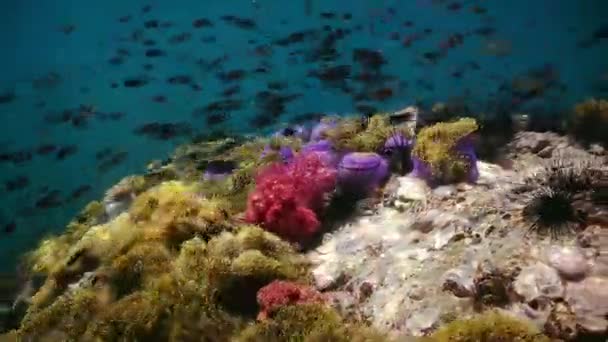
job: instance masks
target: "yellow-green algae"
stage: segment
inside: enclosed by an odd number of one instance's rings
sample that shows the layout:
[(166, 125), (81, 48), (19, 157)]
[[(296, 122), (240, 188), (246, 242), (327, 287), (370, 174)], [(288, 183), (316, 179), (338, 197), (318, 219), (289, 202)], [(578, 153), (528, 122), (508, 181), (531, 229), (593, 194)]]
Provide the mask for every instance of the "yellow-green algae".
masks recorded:
[(382, 342), (390, 341), (389, 337), (375, 331), (360, 323), (356, 324), (345, 322), (335, 310), (323, 304), (316, 303), (314, 304), (306, 304), (290, 305), (280, 308), (271, 318), (252, 324), (247, 328), (236, 338), (236, 342), (289, 342), (293, 341), (318, 342), (351, 342), (355, 341)]
[(442, 122), (422, 129), (417, 135), (416, 144), (412, 152), (413, 156), (418, 158), (429, 165), (432, 173), (434, 177), (445, 182), (450, 182), (462, 179), (467, 172), (468, 161), (453, 150), (460, 139), (476, 131), (478, 127), (476, 120), (472, 118), (462, 118), (457, 121), (446, 123)]
[(328, 129), (323, 134), (325, 138), (332, 142), (333, 146), (341, 150), (365, 152), (378, 152), (382, 148), (389, 137), (395, 134), (403, 134), (406, 138), (411, 136), (410, 130), (405, 126), (395, 126), (390, 123), (390, 117), (386, 114), (375, 114), (369, 118), (365, 125), (360, 117), (351, 118), (347, 118), (336, 120), (336, 126)]
[(504, 341), (515, 342), (547, 342), (551, 340), (548, 337), (540, 332), (532, 323), (499, 312), (494, 310), (490, 310), (470, 318), (455, 320), (442, 327), (431, 335), (428, 339), (423, 339), (423, 341), (434, 342), (500, 342)]
[[(235, 224), (225, 213), (219, 200), (197, 196), (197, 185), (171, 181), (149, 189), (137, 197), (129, 210), (106, 223), (89, 227), (78, 240), (67, 244), (55, 243), (63, 236), (42, 242), (39, 249), (31, 254), (32, 270), (46, 276), (46, 281), (34, 296), (17, 333), (20, 338), (39, 340), (47, 339), (72, 340), (145, 340), (151, 338), (174, 341), (193, 340), (227, 340), (240, 329), (243, 321), (257, 314), (256, 291), (276, 278), (309, 282), (310, 277), (304, 257), (296, 253), (290, 244), (256, 226)], [(194, 336), (193, 330), (204, 335)]]

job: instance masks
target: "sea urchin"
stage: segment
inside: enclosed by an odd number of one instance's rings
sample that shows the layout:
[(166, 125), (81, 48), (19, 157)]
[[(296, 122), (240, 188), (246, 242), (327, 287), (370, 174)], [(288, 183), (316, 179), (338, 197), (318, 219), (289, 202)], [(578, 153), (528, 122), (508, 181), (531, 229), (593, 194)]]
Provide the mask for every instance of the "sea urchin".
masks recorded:
[(576, 226), (584, 221), (584, 214), (574, 207), (572, 194), (566, 191), (556, 190), (549, 188), (540, 191), (529, 203), (523, 210), (523, 215), (527, 220), (531, 222), (530, 230), (543, 234), (550, 233), (552, 237), (556, 237), (571, 232), (576, 229)]

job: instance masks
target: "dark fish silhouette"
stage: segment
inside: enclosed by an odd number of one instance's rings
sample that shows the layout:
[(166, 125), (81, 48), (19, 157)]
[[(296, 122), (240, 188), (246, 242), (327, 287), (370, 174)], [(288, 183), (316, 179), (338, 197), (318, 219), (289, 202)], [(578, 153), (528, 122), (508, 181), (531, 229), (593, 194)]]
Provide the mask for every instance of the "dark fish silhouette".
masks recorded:
[(56, 151), (59, 148), (55, 145), (51, 144), (43, 144), (39, 146), (38, 146), (36, 150), (36, 154), (42, 156), (44, 156), (52, 153)]
[(14, 92), (12, 91), (5, 91), (4, 93), (0, 93), (0, 104), (5, 104), (13, 102), (16, 98), (16, 96)]
[(5, 189), (6, 191), (11, 192), (24, 189), (25, 188), (30, 184), (29, 178), (26, 176), (21, 175), (14, 178), (5, 181)]
[(204, 18), (198, 18), (200, 19), (196, 19), (192, 22), (192, 26), (195, 28), (198, 28), (213, 27), (213, 23), (208, 19)]
[(227, 23), (232, 24), (232, 25), (241, 29), (248, 30), (252, 30), (257, 28), (257, 26), (254, 20), (249, 18), (245, 18), (239, 17), (232, 15), (225, 15), (220, 17), (220, 19)]
[(127, 88), (139, 88), (144, 86), (148, 84), (150, 80), (146, 77), (134, 77), (132, 78), (128, 78), (123, 81), (123, 85)]
[(145, 56), (148, 57), (152, 58), (157, 57), (161, 57), (166, 56), (166, 52), (164, 50), (156, 48), (150, 48), (145, 51)]
[(105, 159), (111, 155), (113, 153), (113, 149), (110, 147), (106, 147), (97, 151), (95, 155), (96, 160), (101, 160)]
[(82, 185), (73, 190), (71, 194), (70, 195), (70, 199), (75, 200), (79, 199), (80, 198), (84, 195), (92, 190), (92, 186), (88, 185)]
[(35, 207), (39, 209), (47, 209), (57, 207), (61, 205), (62, 203), (61, 196), (61, 192), (58, 190), (52, 190), (38, 199), (35, 203)]
[(98, 172), (103, 173), (104, 173), (117, 166), (125, 162), (128, 158), (128, 153), (124, 151), (118, 151), (120, 152), (115, 152), (109, 156), (104, 160), (100, 163), (98, 164), (97, 168)]
[(126, 15), (121, 17), (117, 20), (121, 23), (128, 23), (132, 18), (132, 16), (130, 15)]
[(64, 160), (69, 157), (77, 153), (78, 149), (77, 145), (71, 144), (72, 145), (67, 145), (60, 147), (56, 153), (56, 159), (59, 160)]
[(152, 122), (141, 125), (134, 130), (134, 133), (137, 135), (145, 136), (152, 139), (161, 140), (167, 140), (175, 138), (180, 137), (190, 136), (193, 132), (192, 128), (190, 124), (185, 122), (167, 123)]

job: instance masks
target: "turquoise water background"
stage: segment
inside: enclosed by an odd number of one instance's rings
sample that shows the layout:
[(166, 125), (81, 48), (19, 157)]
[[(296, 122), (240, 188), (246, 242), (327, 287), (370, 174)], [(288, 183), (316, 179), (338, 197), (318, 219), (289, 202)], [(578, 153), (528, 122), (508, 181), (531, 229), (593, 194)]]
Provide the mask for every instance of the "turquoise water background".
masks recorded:
[[(598, 0), (513, 0), (463, 1), (461, 11), (447, 11), (448, 1), (441, 4), (431, 0), (342, 0), (332, 1), (216, 0), (130, 1), (4, 0), (0, 3), (0, 37), (3, 47), (0, 57), (0, 92), (15, 92), (15, 101), (0, 105), (0, 153), (31, 149), (43, 143), (78, 145), (77, 154), (63, 161), (37, 156), (24, 164), (0, 163), (0, 225), (14, 221), (18, 227), (12, 234), (0, 233), (0, 271), (13, 269), (20, 253), (34, 246), (44, 235), (60, 232), (72, 216), (90, 200), (99, 199), (107, 188), (127, 174), (144, 172), (146, 161), (165, 158), (182, 140), (154, 141), (132, 134), (135, 127), (150, 122), (189, 122), (198, 133), (209, 132), (204, 119), (191, 116), (193, 109), (215, 100), (224, 86), (209, 72), (197, 67), (196, 60), (229, 56), (224, 69), (254, 69), (263, 58), (273, 65), (269, 74), (251, 76), (240, 83), (243, 93), (238, 97), (248, 103), (242, 111), (233, 113), (225, 127), (236, 133), (259, 133), (246, 124), (255, 112), (255, 92), (265, 88), (268, 81), (283, 81), (289, 84), (288, 92), (303, 95), (290, 103), (280, 122), (305, 113), (317, 112), (346, 114), (355, 112), (355, 105), (350, 97), (305, 75), (319, 65), (297, 60), (287, 64), (288, 52), (298, 48), (310, 49), (310, 43), (288, 48), (275, 47), (271, 58), (255, 56), (250, 39), (266, 43), (298, 30), (321, 27), (327, 24), (334, 28), (351, 28), (360, 23), (363, 29), (336, 43), (341, 56), (334, 64), (352, 64), (352, 49), (359, 48), (380, 50), (388, 62), (383, 71), (407, 82), (407, 88), (394, 82), (388, 85), (397, 89), (391, 99), (373, 105), (381, 110), (395, 110), (419, 101), (428, 104), (460, 97), (482, 111), (493, 93), (507, 80), (530, 69), (551, 63), (559, 73), (559, 81), (568, 87), (565, 92), (549, 93), (520, 110), (559, 112), (590, 96), (606, 96), (593, 86), (608, 79), (608, 40), (583, 49), (579, 43), (589, 38), (596, 29), (607, 22), (608, 2)], [(110, 84), (143, 73), (142, 65), (151, 61), (144, 56), (145, 48), (140, 44), (120, 42), (149, 19), (172, 22), (174, 27), (144, 34), (158, 41), (168, 56), (152, 61), (156, 69), (146, 74), (157, 80), (142, 88), (111, 88)], [(494, 27), (497, 31), (492, 40), (511, 43), (511, 53), (505, 56), (483, 54), (484, 39), (478, 36), (466, 37), (463, 45), (452, 50), (435, 65), (419, 64), (421, 54), (434, 49), (451, 34), (469, 31), (484, 26)], [(88, 103), (103, 112), (124, 112), (127, 116), (122, 121), (91, 122), (87, 129), (79, 130), (67, 125), (50, 125), (44, 122), (45, 112), (77, 107)], [(68, 201), (60, 207), (43, 210), (22, 210), (33, 205), (43, 187), (60, 190), (64, 196), (85, 183), (93, 189), (80, 198)], [(127, 161), (106, 173), (97, 172), (94, 154), (104, 146), (129, 153)], [(389, 37), (392, 32), (407, 35), (431, 27), (433, 34), (407, 48)], [(247, 31), (224, 24), (218, 17), (228, 14), (255, 19), (258, 30)], [(166, 84), (166, 77), (179, 73), (192, 75), (203, 91)], [(48, 89), (34, 89), (31, 81), (54, 72), (62, 78), (60, 84)], [(7, 192), (3, 182), (25, 174), (31, 184), (22, 190)], [(115, 66), (108, 63), (118, 47), (127, 49), (132, 54), (123, 65)], [(175, 46), (165, 43), (173, 34), (190, 31), (192, 40)], [(449, 77), (451, 73), (471, 61), (478, 63), (480, 70), (465, 72), (462, 78)], [(213, 28), (193, 29), (192, 20), (206, 17), (216, 24)], [(339, 14), (336, 20), (322, 20), (318, 14), (332, 11)], [(489, 10), (485, 15), (474, 14), (470, 9), (475, 3)], [(154, 103), (150, 97), (161, 94), (167, 97), (167, 103)], [(435, 85), (432, 90), (416, 85), (419, 78)], [(72, 24), (75, 30), (68, 36), (58, 28)], [(200, 37), (216, 36), (216, 43), (201, 43)], [(129, 23), (119, 23), (118, 18), (132, 15)], [(352, 20), (341, 19), (344, 12), (352, 13)], [(141, 8), (151, 4), (151, 11), (143, 15)], [(401, 24), (408, 20), (415, 24), (410, 29)], [(394, 16), (386, 11), (390, 6), (397, 10)], [(45, 109), (35, 105), (42, 101), (46, 103)]]

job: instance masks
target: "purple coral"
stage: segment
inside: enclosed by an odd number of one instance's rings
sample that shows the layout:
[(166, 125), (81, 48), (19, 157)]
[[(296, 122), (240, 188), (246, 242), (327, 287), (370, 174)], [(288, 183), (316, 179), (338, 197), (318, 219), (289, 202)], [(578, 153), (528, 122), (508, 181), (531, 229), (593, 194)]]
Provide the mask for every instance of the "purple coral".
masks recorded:
[(338, 182), (342, 190), (347, 193), (360, 194), (367, 194), (380, 186), (385, 181), (389, 174), (388, 165), (387, 161), (379, 155), (375, 153), (352, 152), (345, 155), (338, 166)]
[(236, 163), (232, 161), (226, 160), (213, 160), (215, 161), (210, 161), (207, 165), (203, 174), (203, 179), (210, 181), (219, 181), (224, 179), (229, 176), (236, 167)]

